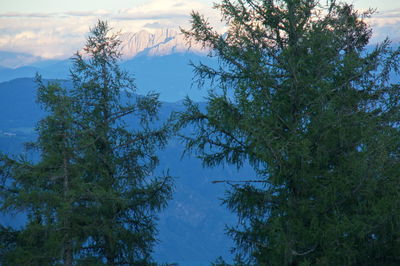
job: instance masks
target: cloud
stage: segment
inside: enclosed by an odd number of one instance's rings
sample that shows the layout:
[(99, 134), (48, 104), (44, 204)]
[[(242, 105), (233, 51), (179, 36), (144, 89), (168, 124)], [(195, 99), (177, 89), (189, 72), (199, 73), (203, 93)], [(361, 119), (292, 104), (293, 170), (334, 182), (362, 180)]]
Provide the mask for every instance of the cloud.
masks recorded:
[(11, 12), (13, 13), (8, 12), (10, 13), (0, 13), (0, 18), (46, 18), (53, 17), (59, 15), (56, 13), (29, 13)]
[(22, 13), (18, 12), (8, 13), (0, 13), (0, 18), (22, 18), (26, 19), (33, 18), (47, 18), (51, 19), (52, 18), (73, 17), (90, 17), (98, 15), (104, 16), (111, 15), (112, 13), (106, 10), (97, 10), (93, 11), (71, 11), (63, 12), (41, 13)]
[(400, 8), (397, 8), (395, 9), (383, 11), (379, 11), (373, 16), (376, 18), (395, 18), (399, 19), (400, 9)]
[(400, 9), (394, 9), (392, 10), (388, 10), (376, 13), (372, 17), (367, 20), (368, 24), (372, 27), (373, 31), (373, 36), (371, 40), (372, 43), (377, 43), (382, 41), (388, 37), (395, 42), (400, 42)]
[(202, 0), (149, 0), (143, 4), (113, 12), (102, 9), (90, 11), (75, 11), (40, 13), (0, 13), (0, 50), (21, 53), (25, 53), (50, 59), (55, 58), (66, 58), (71, 56), (74, 52), (82, 47), (89, 28), (96, 24), (98, 19), (107, 20), (113, 29), (125, 32), (135, 32), (145, 28), (149, 30), (153, 30), (159, 28), (177, 28), (181, 26), (188, 27), (189, 21), (189, 15), (192, 10), (197, 10), (209, 17), (218, 17), (212, 14), (211, 4), (207, 4)]
[(157, 22), (152, 22), (154, 23), (148, 23), (143, 26), (146, 28), (152, 28), (157, 29), (164, 28), (164, 27), (161, 23)]
[[(108, 21), (112, 28), (126, 32), (136, 32), (142, 29), (153, 30), (161, 28), (189, 28), (190, 12), (195, 9), (208, 18), (210, 24), (220, 29), (224, 26), (220, 21), (220, 15), (218, 11), (212, 9), (211, 1), (199, 0), (150, 0), (139, 5), (115, 11), (101, 9), (90, 11), (77, 11), (28, 13), (0, 13), (0, 50), (30, 54), (34, 56), (49, 58), (67, 58), (83, 46), (89, 29), (100, 19)], [(394, 9), (376, 14), (367, 21), (373, 26), (374, 33), (372, 41), (377, 42), (382, 40), (388, 35), (398, 40), (400, 36), (400, 9)]]
[(97, 20), (90, 18), (65, 17), (45, 18), (33, 17), (26, 19), (9, 18), (0, 18), (0, 50), (14, 52), (25, 53), (46, 58), (63, 58), (71, 56), (83, 43), (85, 34), (88, 30), (88, 25), (93, 25)]
[(151, 20), (158, 19), (156, 20), (168, 19), (185, 18), (189, 18), (189, 14), (174, 13), (164, 12), (150, 12), (152, 13), (147, 12), (145, 13), (139, 12), (137, 13), (127, 13), (115, 15), (111, 17), (112, 19), (117, 20)]

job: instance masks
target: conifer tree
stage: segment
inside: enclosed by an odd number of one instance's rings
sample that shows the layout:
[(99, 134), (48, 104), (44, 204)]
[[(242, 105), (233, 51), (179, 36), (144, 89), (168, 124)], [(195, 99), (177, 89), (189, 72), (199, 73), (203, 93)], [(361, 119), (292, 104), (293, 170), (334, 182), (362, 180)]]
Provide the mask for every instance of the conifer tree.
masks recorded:
[(358, 13), (352, 5), (329, 1), (301, 0), (258, 1), (254, 0), (224, 0), (214, 8), (219, 9), (229, 29), (221, 35), (197, 12), (192, 12), (191, 29), (183, 31), (189, 40), (200, 42), (211, 51), (210, 56), (218, 58), (220, 64), (217, 69), (201, 64), (194, 66), (200, 86), (207, 79), (211, 80), (213, 88), (208, 97), (205, 111), (192, 101), (186, 100), (187, 111), (179, 113), (179, 127), (195, 125), (194, 135), (184, 137), (188, 149), (199, 155), (207, 167), (227, 163), (239, 166), (249, 162), (257, 172), (259, 179), (243, 178), (244, 183), (232, 183), (223, 203), (239, 217), (238, 225), (227, 228), (235, 242), (236, 260), (237, 264), (272, 265), (395, 265), (400, 263), (400, 181), (399, 177), (400, 161), (399, 100), (400, 92), (398, 84), (391, 84), (389, 75), (399, 71), (399, 50), (394, 50), (388, 40), (368, 50), (371, 31), (365, 20), (372, 12)]
[[(77, 212), (84, 214), (80, 222), (86, 225), (83, 234), (88, 234), (85, 250), (94, 257), (105, 258), (108, 265), (136, 263), (143, 264), (150, 262), (150, 252), (155, 240), (155, 213), (164, 207), (171, 193), (171, 178), (167, 175), (159, 178), (149, 179), (159, 161), (155, 155), (156, 149), (165, 145), (169, 132), (168, 125), (155, 130), (152, 124), (156, 118), (157, 111), (160, 106), (157, 93), (144, 96), (133, 96), (135, 86), (131, 77), (119, 68), (117, 62), (121, 55), (119, 51), (120, 42), (117, 35), (110, 35), (110, 29), (105, 22), (99, 21), (96, 27), (92, 29), (83, 52), (75, 54), (72, 72), (74, 105), (76, 111), (74, 121), (77, 125), (80, 133), (78, 144), (81, 149), (78, 164), (82, 171), (81, 178), (85, 183), (79, 189), (84, 196)], [(127, 122), (135, 125), (134, 129), (127, 130)]]
[(44, 84), (39, 75), (37, 79), (38, 89), (38, 101), (49, 114), (39, 122), (37, 127), (38, 139), (36, 143), (29, 143), (30, 149), (40, 150), (41, 159), (38, 163), (34, 163), (25, 157), (14, 159), (2, 156), (2, 176), (4, 184), (8, 182), (8, 186), (3, 186), (1, 193), (3, 201), (2, 210), (24, 211), (28, 216), (28, 222), (23, 230), (17, 231), (3, 228), (3, 234), (12, 238), (16, 249), (10, 249), (4, 255), (5, 260), (4, 264), (31, 265), (46, 265), (55, 264), (61, 260), (60, 255), (64, 261), (64, 265), (72, 265), (72, 250), (70, 218), (72, 214), (72, 199), (69, 193), (69, 185), (74, 171), (71, 165), (74, 154), (71, 132), (70, 99), (66, 94), (66, 90), (56, 83)]
[(1, 160), (2, 190), (2, 210), (22, 211), (28, 214), (27, 226), (18, 231), (3, 228), (1, 237), (10, 241), (11, 245), (5, 245), (5, 261), (12, 264), (25, 265), (52, 265), (56, 264), (73, 265), (144, 265), (152, 263), (151, 252), (156, 239), (156, 215), (166, 204), (171, 195), (173, 179), (167, 174), (157, 177), (155, 171), (158, 161), (156, 151), (165, 145), (170, 132), (168, 124), (157, 128), (154, 124), (160, 104), (157, 93), (139, 97), (134, 94), (135, 86), (132, 78), (119, 68), (120, 42), (117, 34), (112, 34), (106, 22), (100, 21), (91, 31), (83, 51), (75, 54), (71, 71), (73, 87), (67, 90), (56, 84), (45, 84), (39, 79), (38, 99), (49, 115), (38, 123), (38, 141), (31, 145), (39, 150), (41, 159), (37, 162), (3, 156)]

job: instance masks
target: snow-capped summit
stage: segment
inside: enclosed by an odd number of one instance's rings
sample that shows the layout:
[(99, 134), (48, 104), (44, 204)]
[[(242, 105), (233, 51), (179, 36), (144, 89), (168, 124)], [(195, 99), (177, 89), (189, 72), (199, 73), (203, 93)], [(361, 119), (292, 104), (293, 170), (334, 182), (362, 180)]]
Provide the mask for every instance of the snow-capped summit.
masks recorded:
[(174, 29), (160, 29), (152, 33), (145, 30), (140, 31), (135, 33), (125, 33), (120, 36), (122, 42), (123, 50), (122, 48), (123, 58), (128, 59), (133, 57), (139, 54), (144, 54), (150, 56), (157, 56), (168, 55), (174, 53), (184, 53), (189, 51), (196, 53), (204, 53), (205, 51), (201, 49), (201, 45), (197, 44), (192, 44), (190, 48), (186, 41), (184, 37), (181, 33)]

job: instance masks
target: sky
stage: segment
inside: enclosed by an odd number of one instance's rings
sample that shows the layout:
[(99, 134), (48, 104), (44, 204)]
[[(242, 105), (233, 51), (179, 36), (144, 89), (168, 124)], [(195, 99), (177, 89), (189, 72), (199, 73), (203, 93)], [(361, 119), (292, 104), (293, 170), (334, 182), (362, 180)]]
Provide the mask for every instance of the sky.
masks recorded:
[[(90, 27), (94, 25), (98, 19), (107, 20), (113, 28), (126, 32), (134, 32), (144, 29), (151, 31), (158, 28), (188, 28), (190, 19), (189, 15), (192, 10), (198, 11), (206, 16), (212, 25), (220, 24), (219, 13), (211, 8), (214, 0), (10, 0), (0, 0), (0, 51), (24, 53), (47, 59), (59, 59), (69, 57), (78, 49), (83, 46), (84, 41)], [(369, 21), (374, 30), (374, 42), (380, 41), (389, 35), (393, 40), (400, 41), (400, 0), (347, 0), (355, 5), (359, 10), (364, 10), (371, 6), (379, 11)]]

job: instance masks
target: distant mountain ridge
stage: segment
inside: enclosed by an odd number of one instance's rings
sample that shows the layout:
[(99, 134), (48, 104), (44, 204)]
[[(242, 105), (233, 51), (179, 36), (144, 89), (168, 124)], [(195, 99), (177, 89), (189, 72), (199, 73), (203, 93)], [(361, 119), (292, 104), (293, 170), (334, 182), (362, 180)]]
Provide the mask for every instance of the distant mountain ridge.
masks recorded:
[[(217, 61), (210, 58), (189, 52), (187, 53), (174, 53), (162, 56), (136, 56), (131, 59), (121, 62), (121, 67), (130, 73), (134, 76), (139, 94), (145, 94), (151, 91), (160, 93), (160, 99), (169, 102), (175, 102), (183, 99), (188, 96), (197, 101), (203, 100), (209, 87), (199, 89), (194, 83), (192, 87), (192, 79), (194, 78), (193, 69), (189, 64), (189, 62), (197, 63), (202, 62), (215, 67)], [(66, 60), (62, 61), (54, 62), (52, 64), (39, 67), (23, 67), (14, 69), (6, 68), (0, 68), (0, 82), (5, 82), (20, 78), (33, 78), (37, 72), (45, 79), (70, 79), (69, 72), (71, 65), (71, 60)]]
[[(190, 49), (187, 41), (181, 33), (175, 29), (158, 29), (153, 32), (142, 30), (138, 32), (134, 32), (122, 33), (119, 38), (122, 42), (122, 59), (121, 66), (135, 76), (139, 93), (145, 94), (151, 91), (160, 92), (160, 99), (169, 102), (173, 102), (181, 100), (188, 95), (194, 100), (201, 101), (206, 94), (208, 88), (201, 90), (192, 85), (193, 69), (189, 64), (191, 62), (200, 62), (215, 65), (215, 60), (205, 56), (206, 52), (199, 44), (191, 43)], [(63, 60), (41, 60), (25, 66), (14, 68), (0, 67), (0, 83), (19, 78), (33, 78), (38, 72), (44, 79), (69, 79), (71, 61), (67, 59)], [(14, 57), (12, 53), (0, 53), (0, 66), (3, 58), (10, 60)], [(22, 58), (15, 54), (15, 59)]]
[(43, 60), (43, 58), (29, 54), (25, 53), (21, 53), (8, 51), (0, 51), (0, 69), (3, 68), (17, 68), (25, 66), (30, 65), (41, 60)]
[[(182, 33), (175, 29), (167, 28), (162, 29), (158, 29), (153, 32), (150, 32), (146, 30), (141, 30), (137, 32), (126, 32), (121, 34), (119, 38), (122, 42), (122, 54), (124, 60), (129, 60), (139, 55), (152, 56), (163, 56), (178, 53), (191, 53), (204, 55), (208, 52), (199, 44), (193, 43), (189, 44)], [(0, 68), (15, 69), (23, 67), (46, 67), (64, 60), (57, 59), (47, 59), (27, 53), (22, 53), (6, 51), (0, 51)], [(72, 55), (73, 54), (66, 56), (66, 59)]]
[(144, 30), (138, 32), (121, 34), (120, 38), (123, 47), (122, 52), (124, 59), (130, 59), (138, 55), (155, 56), (163, 56), (175, 53), (184, 53), (188, 52), (200, 54), (205, 54), (206, 52), (199, 43), (192, 43), (190, 47), (183, 34), (174, 29), (157, 29), (154, 33)]

